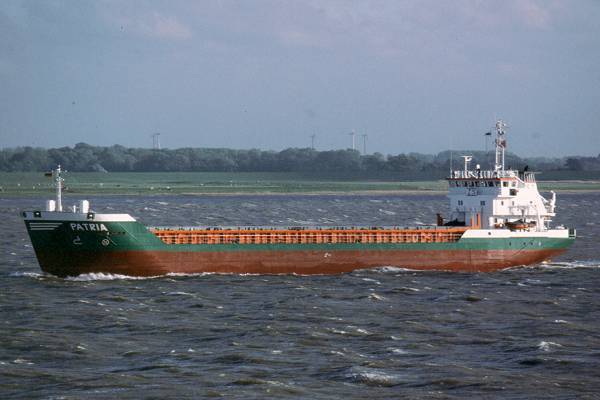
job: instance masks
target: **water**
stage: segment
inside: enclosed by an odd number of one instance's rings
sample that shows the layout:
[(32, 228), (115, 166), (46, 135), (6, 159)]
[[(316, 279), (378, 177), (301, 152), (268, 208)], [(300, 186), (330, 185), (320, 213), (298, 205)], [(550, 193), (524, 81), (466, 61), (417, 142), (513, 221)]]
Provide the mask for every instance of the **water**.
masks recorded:
[[(275, 398), (348, 399), (427, 398), (442, 399), (483, 398), (546, 399), (598, 398), (600, 394), (600, 249), (600, 194), (559, 195), (559, 217), (556, 222), (576, 227), (580, 236), (569, 252), (553, 263), (492, 273), (417, 272), (387, 267), (338, 276), (266, 276), (198, 275), (139, 279), (99, 274), (63, 279), (41, 274), (18, 211), (41, 208), (43, 199), (0, 198), (2, 229), (0, 260), (0, 398), (89, 399), (128, 398)], [(445, 207), (444, 196), (249, 196), (201, 197), (185, 196), (132, 198), (109, 196), (90, 199), (98, 212), (129, 212), (148, 225), (241, 225), (411, 225), (434, 220), (436, 211)]]

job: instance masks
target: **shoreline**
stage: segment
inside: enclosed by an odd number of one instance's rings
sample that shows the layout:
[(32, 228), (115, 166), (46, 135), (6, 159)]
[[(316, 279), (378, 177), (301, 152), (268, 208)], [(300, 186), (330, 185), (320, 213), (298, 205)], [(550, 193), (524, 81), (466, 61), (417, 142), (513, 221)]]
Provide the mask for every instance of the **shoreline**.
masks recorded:
[[(292, 191), (286, 192), (258, 191), (254, 192), (246, 191), (224, 192), (188, 192), (166, 191), (108, 192), (95, 192), (91, 191), (73, 192), (65, 192), (63, 196), (70, 197), (95, 196), (128, 196), (132, 197), (143, 196), (153, 197), (154, 196), (180, 196), (199, 197), (203, 196), (210, 197), (243, 196), (305, 196), (309, 197), (314, 196), (384, 196), (405, 195), (410, 196), (427, 195), (438, 196), (447, 195), (447, 191), (441, 190), (435, 190), (397, 189), (395, 190), (351, 190), (329, 191), (300, 191), (296, 192)], [(47, 191), (41, 191), (36, 193), (28, 192), (0, 192), (0, 199), (5, 198), (23, 197), (24, 198), (51, 198), (55, 192)], [(600, 189), (540, 189), (540, 192), (548, 192), (553, 191), (559, 194), (595, 194), (600, 193)]]

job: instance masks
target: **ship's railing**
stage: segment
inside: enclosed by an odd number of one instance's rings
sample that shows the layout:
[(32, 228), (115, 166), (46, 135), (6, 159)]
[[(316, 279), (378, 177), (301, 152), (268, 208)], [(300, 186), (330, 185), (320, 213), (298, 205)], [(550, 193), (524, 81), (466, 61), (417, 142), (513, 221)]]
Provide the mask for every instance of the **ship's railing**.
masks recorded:
[[(512, 170), (467, 170), (469, 171), (461, 170), (456, 170), (451, 172), (449, 179), (488, 179), (511, 178), (518, 178), (518, 171)], [(534, 174), (532, 173), (525, 173), (528, 174)]]
[(391, 243), (434, 243), (455, 242), (459, 240), (467, 228), (463, 227), (436, 227), (424, 229), (419, 228), (409, 229), (375, 229), (371, 228), (357, 229), (289, 229), (285, 230), (249, 229), (179, 230), (155, 229), (150, 231), (167, 244), (330, 244), (343, 243), (347, 244), (354, 243), (380, 244)]
[(524, 172), (523, 175), (523, 181), (526, 182), (532, 183), (536, 182), (535, 175), (535, 173), (533, 172)]

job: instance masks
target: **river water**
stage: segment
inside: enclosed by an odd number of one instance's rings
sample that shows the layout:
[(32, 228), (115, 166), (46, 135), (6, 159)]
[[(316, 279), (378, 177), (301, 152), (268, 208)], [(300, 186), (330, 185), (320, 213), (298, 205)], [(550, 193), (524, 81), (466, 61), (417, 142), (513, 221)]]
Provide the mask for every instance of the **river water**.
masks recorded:
[[(0, 204), (3, 236), (0, 240), (0, 399), (63, 399), (214, 398), (368, 399), (409, 398), (456, 399), (468, 398), (547, 399), (600, 398), (600, 194), (560, 194), (557, 223), (577, 227), (579, 237), (568, 253), (550, 263), (489, 273), (419, 272), (388, 267), (337, 276), (272, 276), (196, 275), (138, 279), (106, 275), (90, 275), (63, 279), (41, 274), (19, 213), (23, 209), (41, 209), (43, 198), (2, 198)], [(147, 225), (409, 225), (433, 222), (437, 211), (446, 209), (446, 197), (437, 195), (398, 195), (390, 196), (239, 196), (91, 197), (92, 208), (99, 212), (129, 212)]]

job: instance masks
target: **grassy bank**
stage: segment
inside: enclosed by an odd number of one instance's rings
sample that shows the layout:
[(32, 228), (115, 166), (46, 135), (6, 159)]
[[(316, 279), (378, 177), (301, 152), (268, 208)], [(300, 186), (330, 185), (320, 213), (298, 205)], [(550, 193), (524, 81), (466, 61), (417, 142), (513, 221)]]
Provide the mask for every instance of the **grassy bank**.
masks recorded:
[[(66, 173), (66, 193), (79, 194), (118, 194), (139, 195), (162, 194), (229, 194), (244, 193), (248, 194), (279, 193), (307, 194), (312, 193), (383, 193), (424, 191), (425, 192), (446, 192), (446, 182), (442, 180), (418, 181), (317, 180), (290, 173), (191, 173)], [(9, 196), (13, 195), (48, 196), (53, 191), (52, 179), (44, 177), (42, 173), (0, 173), (0, 195)], [(600, 181), (580, 181), (540, 181), (541, 190), (572, 191), (600, 190)]]

